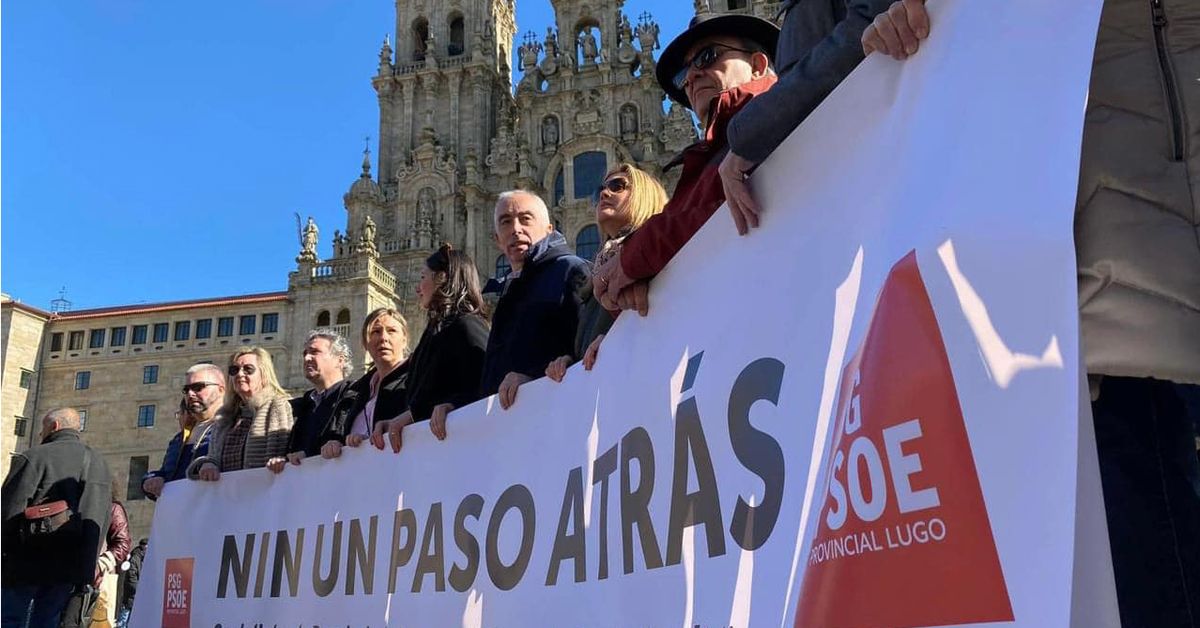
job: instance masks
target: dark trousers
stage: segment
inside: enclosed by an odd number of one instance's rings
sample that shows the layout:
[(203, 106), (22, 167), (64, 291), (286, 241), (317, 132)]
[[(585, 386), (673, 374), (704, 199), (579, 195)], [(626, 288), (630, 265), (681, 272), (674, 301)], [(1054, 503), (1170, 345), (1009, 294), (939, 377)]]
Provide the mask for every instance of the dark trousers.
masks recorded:
[(1186, 399), (1194, 398), (1195, 388), (1153, 379), (1104, 376), (1100, 383), (1099, 396), (1092, 405), (1118, 601), (1123, 628), (1200, 627), (1200, 460), (1197, 456), (1195, 417), (1190, 416)]
[(74, 588), (71, 584), (54, 584), (7, 587), (0, 590), (0, 625), (4, 628), (58, 628), (61, 615)]

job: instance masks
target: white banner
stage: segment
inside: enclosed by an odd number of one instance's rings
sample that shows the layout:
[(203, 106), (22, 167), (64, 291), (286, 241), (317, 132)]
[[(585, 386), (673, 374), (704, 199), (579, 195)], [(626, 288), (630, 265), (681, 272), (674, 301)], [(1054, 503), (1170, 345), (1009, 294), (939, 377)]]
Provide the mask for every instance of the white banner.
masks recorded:
[(1072, 225), (1083, 109), (1100, 2), (947, 2), (933, 7), (934, 35), (907, 63), (871, 56), (757, 172), (753, 184), (766, 209), (761, 228), (740, 239), (722, 209), (655, 282), (648, 318), (625, 314), (606, 340), (595, 372), (572, 368), (561, 385), (543, 379), (524, 386), (509, 412), (486, 400), (452, 414), (446, 441), (436, 441), (423, 423), (408, 428), (400, 455), (365, 448), (272, 475), (266, 469), (227, 474), (217, 483), (172, 482), (159, 502), (133, 618), (134, 626), (626, 626), (906, 626), (1005, 623), (1043, 627), (1071, 623), (1077, 516), (1103, 518), (1093, 492), (1076, 504), (1080, 438), (1076, 293)]

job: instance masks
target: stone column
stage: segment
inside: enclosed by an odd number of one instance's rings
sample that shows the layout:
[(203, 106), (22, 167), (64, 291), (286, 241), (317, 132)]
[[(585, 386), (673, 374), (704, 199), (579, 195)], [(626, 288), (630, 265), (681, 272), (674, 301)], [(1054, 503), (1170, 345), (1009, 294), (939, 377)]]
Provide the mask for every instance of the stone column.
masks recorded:
[(415, 76), (410, 76), (403, 83), (402, 91), (403, 93), (403, 99), (402, 108), (400, 114), (403, 123), (401, 145), (405, 150), (412, 150), (414, 139), (413, 131), (414, 119), (418, 114), (415, 101)]

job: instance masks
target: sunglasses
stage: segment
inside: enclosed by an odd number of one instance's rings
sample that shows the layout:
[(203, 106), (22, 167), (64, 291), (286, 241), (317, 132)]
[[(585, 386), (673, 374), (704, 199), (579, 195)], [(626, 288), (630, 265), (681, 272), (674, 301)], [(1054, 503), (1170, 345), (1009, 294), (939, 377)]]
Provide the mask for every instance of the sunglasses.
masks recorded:
[(228, 367), (228, 372), (229, 376), (236, 376), (240, 373), (244, 373), (249, 376), (255, 374), (257, 371), (257, 367), (252, 364), (246, 364), (244, 365), (232, 365)]
[(703, 70), (715, 63), (725, 52), (733, 51), (751, 54), (755, 52), (718, 43), (714, 43), (700, 50), (690, 59), (684, 62), (681, 68), (674, 77), (672, 82), (675, 88), (682, 91), (687, 81), (687, 77), (690, 69)]
[(220, 384), (210, 382), (195, 382), (195, 383), (184, 385), (181, 392), (185, 395), (190, 392), (197, 394), (201, 393), (207, 386), (216, 386)]
[(597, 187), (593, 195), (593, 204), (598, 203), (603, 192), (605, 189), (614, 194), (618, 194), (625, 191), (630, 188), (630, 184), (627, 178), (621, 177), (613, 177)]

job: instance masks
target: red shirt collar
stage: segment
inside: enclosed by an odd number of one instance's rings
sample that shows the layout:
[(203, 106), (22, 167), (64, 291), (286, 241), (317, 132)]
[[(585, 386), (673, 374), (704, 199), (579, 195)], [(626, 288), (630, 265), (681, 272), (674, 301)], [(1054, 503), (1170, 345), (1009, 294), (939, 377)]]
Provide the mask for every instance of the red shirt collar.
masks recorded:
[(722, 92), (715, 96), (709, 110), (712, 122), (708, 126), (705, 132), (705, 141), (724, 143), (727, 126), (731, 118), (754, 97), (770, 89), (778, 80), (776, 76), (771, 74), (759, 78)]

